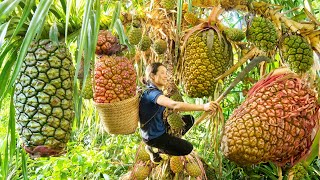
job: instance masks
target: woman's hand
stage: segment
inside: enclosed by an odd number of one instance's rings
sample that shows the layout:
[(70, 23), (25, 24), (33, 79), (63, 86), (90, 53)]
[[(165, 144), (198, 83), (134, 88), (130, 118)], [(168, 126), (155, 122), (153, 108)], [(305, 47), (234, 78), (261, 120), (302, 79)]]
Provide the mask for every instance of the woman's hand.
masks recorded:
[(216, 111), (219, 105), (219, 104), (214, 101), (210, 101), (210, 102), (203, 105), (204, 109), (204, 111), (213, 113), (214, 112)]

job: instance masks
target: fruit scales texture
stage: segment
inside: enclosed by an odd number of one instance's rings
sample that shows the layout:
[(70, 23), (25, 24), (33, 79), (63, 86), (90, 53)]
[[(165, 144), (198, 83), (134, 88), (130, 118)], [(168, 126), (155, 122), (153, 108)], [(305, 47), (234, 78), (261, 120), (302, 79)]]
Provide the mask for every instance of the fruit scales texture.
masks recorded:
[(189, 97), (201, 97), (212, 95), (215, 89), (215, 78), (227, 70), (227, 68), (231, 65), (233, 56), (232, 55), (232, 51), (230, 43), (225, 39), (225, 37), (219, 34), (215, 30), (211, 29), (198, 32), (196, 32), (189, 37), (187, 41), (184, 58), (184, 67), (183, 71), (182, 82), (184, 85), (184, 89)]
[(73, 108), (73, 85), (74, 69), (70, 54), (64, 44), (60, 43), (55, 43), (49, 40), (42, 40), (32, 42), (28, 49), (27, 54), (23, 62), (20, 72), (16, 81), (14, 96), (14, 101), (17, 125), (17, 129), (22, 140), (25, 150), (33, 156), (43, 156), (58, 155), (64, 148), (70, 136), (72, 123), (74, 115)]
[(313, 141), (311, 133), (316, 124), (316, 114), (318, 110), (317, 95), (315, 91), (309, 88), (308, 84), (303, 81), (292, 73), (285, 75), (283, 74), (273, 75), (261, 80), (250, 90), (246, 99), (233, 113), (233, 114), (226, 123), (222, 139), (222, 151), (227, 158), (241, 165), (250, 165), (270, 161), (282, 166), (288, 163), (294, 164), (307, 153)]
[(179, 172), (183, 171), (183, 170), (184, 167), (183, 162), (180, 156), (172, 156), (170, 159), (170, 169), (175, 173), (181, 173)]
[(84, 99), (92, 99), (93, 97), (92, 81), (92, 77), (91, 74), (89, 74), (85, 82), (85, 84), (82, 96), (83, 96)]
[(130, 31), (128, 35), (128, 37), (130, 44), (135, 45), (139, 44), (140, 40), (141, 42), (142, 34), (142, 29), (140, 28), (135, 28), (133, 27)]
[(121, 50), (121, 46), (119, 43), (118, 39), (114, 36), (113, 37), (112, 33), (106, 30), (100, 30), (98, 36), (96, 48), (96, 54), (100, 54), (111, 55), (116, 53), (120, 51)]
[(281, 50), (283, 57), (283, 58), (288, 64), (290, 69), (297, 73), (303, 73), (309, 70), (312, 66), (314, 61), (313, 58), (313, 51), (311, 47), (308, 43), (306, 39), (305, 40), (302, 36), (296, 35), (292, 35), (290, 36), (286, 36), (283, 40), (281, 44)]
[(192, 177), (197, 177), (201, 175), (201, 170), (198, 164), (196, 163), (188, 162), (185, 167), (186, 169), (187, 174)]
[(184, 15), (184, 19), (190, 24), (194, 26), (198, 24), (199, 22), (199, 18), (197, 16), (190, 12), (186, 12)]
[(153, 46), (154, 46), (154, 49), (157, 54), (159, 54), (159, 55), (164, 53), (167, 49), (167, 45), (166, 41), (159, 39), (160, 40), (156, 40)]
[(168, 115), (167, 119), (168, 123), (173, 130), (182, 130), (185, 124), (183, 120), (182, 121), (182, 117), (179, 113), (175, 112), (172, 112), (172, 113)]
[(261, 17), (253, 17), (252, 21), (247, 30), (247, 39), (255, 45), (260, 49), (264, 51), (270, 51), (275, 49), (277, 43), (278, 37), (275, 26), (273, 25), (271, 21), (265, 18)]
[(121, 101), (135, 96), (136, 92), (136, 74), (133, 66), (129, 60), (125, 57), (115, 56), (116, 55), (111, 56), (107, 56), (103, 55), (98, 60), (95, 65), (95, 76), (94, 74), (95, 82), (94, 101), (97, 103), (109, 103)]
[(134, 178), (138, 180), (144, 180), (148, 177), (150, 172), (150, 168), (148, 166), (138, 165), (139, 166), (135, 167), (134, 172)]
[(149, 49), (151, 45), (152, 41), (151, 40), (148, 36), (143, 36), (139, 45), (139, 49), (142, 51), (145, 51)]
[(245, 34), (242, 30), (235, 28), (226, 28), (228, 29), (224, 30), (225, 33), (227, 38), (228, 38), (232, 41), (241, 41), (245, 38)]

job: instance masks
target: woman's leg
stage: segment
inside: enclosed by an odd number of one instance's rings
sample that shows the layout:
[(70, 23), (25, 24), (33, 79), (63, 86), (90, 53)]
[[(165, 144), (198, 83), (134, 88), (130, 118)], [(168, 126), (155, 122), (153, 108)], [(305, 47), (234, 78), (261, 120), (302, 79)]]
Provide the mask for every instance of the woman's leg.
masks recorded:
[(184, 115), (183, 114), (182, 119), (185, 123), (184, 130), (183, 128), (182, 135), (183, 135), (193, 126), (194, 122), (194, 117), (191, 115)]
[(147, 145), (158, 148), (161, 153), (164, 153), (170, 155), (178, 156), (182, 156), (190, 154), (193, 149), (193, 147), (191, 143), (183, 139), (165, 133), (159, 137), (154, 139), (147, 142), (146, 143)]

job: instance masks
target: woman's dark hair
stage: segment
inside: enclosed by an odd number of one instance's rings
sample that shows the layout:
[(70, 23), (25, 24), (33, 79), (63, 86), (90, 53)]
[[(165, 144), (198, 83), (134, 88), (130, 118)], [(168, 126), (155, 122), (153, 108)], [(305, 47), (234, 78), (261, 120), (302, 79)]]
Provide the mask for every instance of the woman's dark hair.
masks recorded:
[(157, 73), (160, 66), (165, 66), (162, 63), (158, 62), (154, 62), (147, 66), (145, 74), (145, 79), (144, 77), (143, 83), (146, 84), (150, 83), (150, 75), (153, 74), (155, 75)]

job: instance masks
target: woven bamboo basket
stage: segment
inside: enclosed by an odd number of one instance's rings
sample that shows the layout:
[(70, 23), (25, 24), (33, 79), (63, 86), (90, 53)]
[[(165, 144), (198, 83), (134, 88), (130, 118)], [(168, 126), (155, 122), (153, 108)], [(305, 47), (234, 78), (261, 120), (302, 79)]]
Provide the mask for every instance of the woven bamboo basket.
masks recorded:
[(135, 132), (137, 127), (138, 127), (139, 115), (139, 95), (137, 95), (133, 97), (125, 100), (113, 103), (93, 103), (96, 107), (101, 121), (106, 131), (111, 134), (130, 134)]

